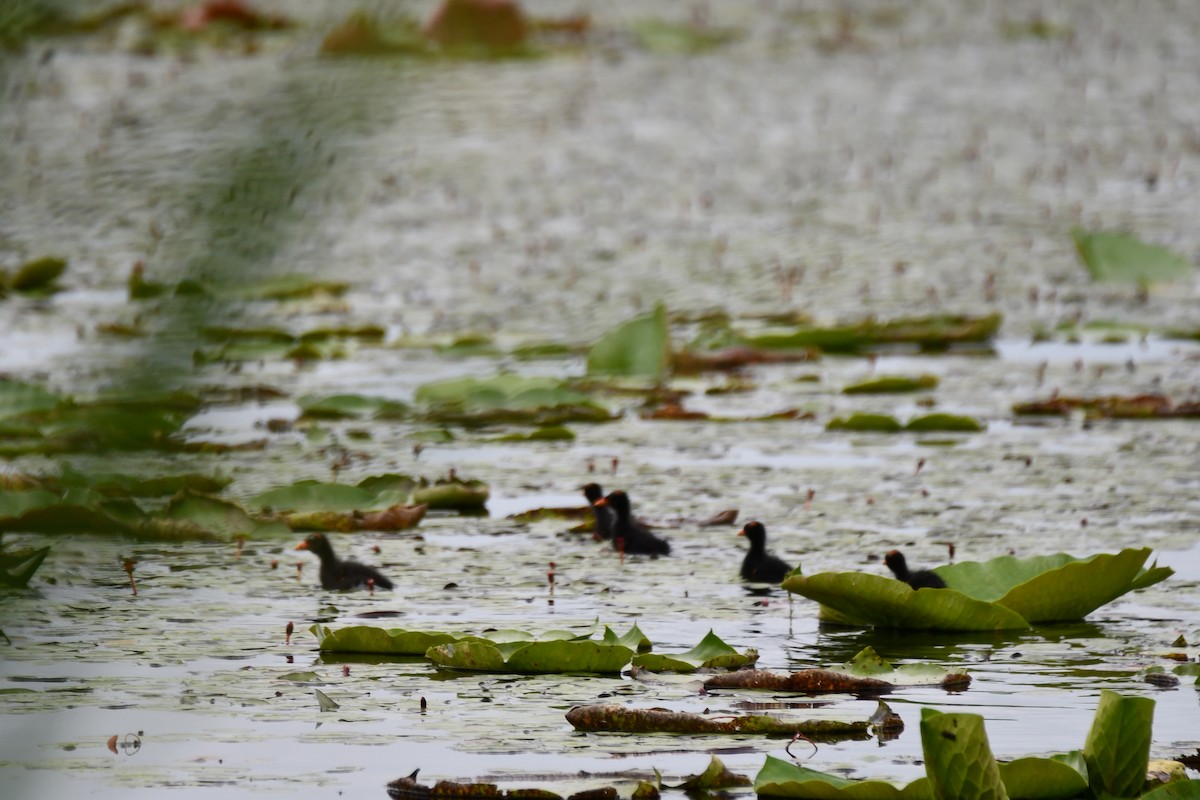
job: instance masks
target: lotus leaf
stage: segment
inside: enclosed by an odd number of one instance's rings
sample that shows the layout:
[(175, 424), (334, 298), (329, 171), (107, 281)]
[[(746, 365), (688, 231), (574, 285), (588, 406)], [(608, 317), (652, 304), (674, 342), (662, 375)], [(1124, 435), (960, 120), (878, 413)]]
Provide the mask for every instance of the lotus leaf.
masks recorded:
[(50, 547), (13, 549), (8, 548), (0, 539), (0, 585), (15, 587), (23, 587), (27, 585), (50, 551)]
[(1200, 800), (1200, 780), (1189, 780), (1187, 781), (1173, 782), (1158, 787), (1140, 796), (1142, 800)]
[(1010, 797), (1020, 800), (1054, 800), (1078, 797), (1086, 794), (1088, 787), (1088, 771), (1083, 755), (1079, 750), (1047, 758), (1030, 757), (999, 764), (1000, 777)]
[(861, 413), (855, 413), (847, 418), (838, 417), (827, 423), (826, 431), (842, 430), (891, 433), (902, 431), (903, 427), (895, 418), (889, 415)]
[(310, 630), (317, 639), (320, 652), (366, 653), (421, 656), (432, 647), (457, 641), (459, 637), (452, 634), (439, 632), (414, 631), (399, 629), (385, 629), (373, 626), (357, 625), (334, 630), (318, 623), (311, 626)]
[(591, 673), (618, 673), (630, 660), (634, 651), (625, 646), (604, 644), (589, 640), (495, 643), (484, 641), (464, 641), (431, 647), (425, 655), (439, 667), (476, 671), (539, 674), (576, 672)]
[(941, 413), (937, 413), (914, 418), (905, 425), (905, 430), (914, 432), (935, 431), (962, 432), (980, 432), (986, 429), (983, 424), (971, 417)]
[(1128, 235), (1109, 231), (1089, 232), (1077, 227), (1071, 233), (1078, 255), (1095, 281), (1117, 281), (1144, 285), (1158, 281), (1167, 281), (1186, 276), (1192, 271), (1192, 265), (1186, 258), (1160, 246), (1148, 244)]
[(665, 376), (670, 360), (670, 341), (665, 307), (660, 304), (650, 314), (639, 316), (620, 325), (603, 336), (592, 346), (587, 358), (587, 374), (592, 375), (637, 376), (659, 379)]
[(741, 655), (735, 649), (724, 642), (711, 629), (700, 642), (690, 650), (679, 654), (659, 654), (651, 653), (639, 654), (633, 658), (633, 666), (655, 671), (691, 672), (702, 668), (725, 669), (736, 669), (756, 663), (758, 656), (757, 651), (752, 649)]
[(370, 417), (393, 419), (401, 419), (409, 414), (409, 408), (401, 401), (378, 397), (371, 397), (354, 394), (341, 394), (326, 396), (303, 396), (297, 400), (304, 418), (313, 419), (338, 419)]
[(413, 500), (418, 503), (426, 504), (432, 509), (462, 510), (467, 509), (482, 509), (491, 493), (486, 483), (477, 480), (463, 481), (455, 479), (420, 486), (413, 491)]
[(992, 338), (999, 329), (1003, 319), (999, 313), (982, 317), (972, 317), (952, 315), (937, 315), (923, 318), (901, 319), (881, 323), (869, 319), (857, 324), (824, 328), (803, 327), (789, 334), (772, 334), (748, 337), (748, 343), (753, 346), (766, 348), (797, 349), (816, 347), (825, 352), (856, 352), (879, 344), (914, 344), (924, 349), (942, 349), (956, 343), (982, 343)]
[(249, 499), (246, 504), (251, 509), (271, 509), (278, 512), (295, 511), (346, 511), (365, 510), (379, 507), (376, 493), (360, 487), (341, 484), (332, 484), (311, 480), (303, 480), (290, 485), (269, 490)]
[(940, 800), (1007, 800), (1008, 794), (1001, 780), (998, 766), (991, 752), (982, 716), (976, 714), (956, 713), (943, 713), (931, 708), (922, 708), (920, 728), (923, 754), (934, 797)]
[(605, 421), (611, 418), (609, 412), (597, 405), (585, 394), (569, 387), (560, 380), (546, 377), (529, 377), (508, 373), (502, 373), (486, 379), (465, 377), (421, 385), (415, 392), (415, 400), (424, 406), (426, 419), (436, 422), (453, 422), (471, 425), (504, 423), (554, 425), (569, 421)]
[(921, 778), (901, 789), (887, 782), (875, 780), (863, 781), (848, 779), (799, 766), (768, 755), (766, 761), (754, 780), (754, 787), (760, 797), (774, 797), (810, 800), (933, 800), (932, 790), (928, 778)]
[(849, 395), (858, 394), (881, 394), (913, 392), (937, 388), (939, 381), (938, 376), (925, 374), (915, 378), (899, 376), (886, 376), (862, 382), (845, 387), (842, 392)]
[(966, 631), (1028, 628), (1031, 624), (1081, 619), (1095, 609), (1128, 592), (1160, 581), (1173, 573), (1167, 568), (1155, 567), (1140, 571), (1151, 550), (1130, 548), (1115, 554), (1102, 554), (1081, 560), (1065, 554), (1019, 559), (1008, 555), (985, 562), (965, 562), (935, 569), (949, 588), (913, 590), (900, 581), (864, 573), (824, 573), (812, 576), (794, 574), (783, 583), (783, 588), (822, 603), (822, 619), (852, 625)]
[(1155, 702), (1151, 698), (1124, 696), (1110, 690), (1102, 690), (1096, 713), (1083, 750), (1083, 756), (1086, 761), (1089, 781), (1093, 793), (1098, 796), (1106, 794), (1118, 797), (1136, 796), (1141, 790), (1145, 781), (1151, 743), (1152, 724)]

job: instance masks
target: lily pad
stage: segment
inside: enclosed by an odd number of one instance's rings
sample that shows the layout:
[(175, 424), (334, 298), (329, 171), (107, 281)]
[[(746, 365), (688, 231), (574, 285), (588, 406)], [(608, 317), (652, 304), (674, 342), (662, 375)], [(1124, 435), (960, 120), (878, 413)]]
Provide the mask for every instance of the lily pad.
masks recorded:
[(557, 641), (497, 643), (482, 641), (463, 641), (431, 647), (425, 654), (437, 666), (455, 669), (476, 671), (531, 674), (564, 673), (618, 673), (630, 661), (634, 651), (625, 645), (600, 643), (590, 640), (559, 640)]
[(656, 708), (635, 708), (618, 704), (595, 704), (573, 707), (566, 715), (567, 721), (578, 730), (592, 732), (667, 733), (700, 734), (751, 734), (773, 736), (782, 736), (800, 733), (811, 739), (867, 738), (869, 734), (869, 722), (862, 721), (786, 719), (764, 715), (744, 715), (731, 718), (727, 715), (716, 717)]
[(836, 417), (827, 424), (825, 429), (830, 431), (843, 430), (862, 432), (873, 432), (892, 433), (902, 431), (903, 427), (896, 418), (889, 415), (862, 413), (854, 413), (849, 418)]
[(1081, 619), (1095, 609), (1129, 591), (1157, 583), (1172, 574), (1168, 568), (1141, 569), (1151, 550), (1130, 548), (1115, 554), (1102, 554), (1081, 560), (1065, 554), (1024, 559), (1006, 556), (984, 562), (966, 562), (934, 569), (948, 585), (945, 589), (912, 589), (901, 581), (865, 573), (824, 573), (812, 576), (794, 574), (784, 581), (783, 588), (822, 603), (821, 618), (845, 624), (886, 627), (967, 631), (1028, 628), (1031, 624)]
[(1053, 756), (1048, 758), (1030, 757), (998, 764), (1001, 779), (1010, 797), (1021, 800), (1056, 800), (1060, 798), (1072, 798), (1086, 795), (1088, 787), (1088, 772), (1086, 763), (1081, 750)]
[(793, 332), (746, 337), (747, 343), (755, 347), (774, 349), (802, 349), (814, 347), (828, 353), (849, 353), (862, 351), (877, 345), (914, 345), (923, 350), (941, 350), (955, 344), (979, 344), (987, 342), (996, 334), (1002, 322), (1000, 313), (980, 317), (973, 317), (956, 315), (938, 315), (881, 322), (869, 319), (850, 325), (827, 327), (804, 326)]
[(585, 394), (571, 388), (557, 379), (545, 377), (528, 377), (507, 373), (502, 373), (486, 379), (465, 377), (421, 385), (415, 392), (415, 400), (424, 407), (424, 416), (428, 421), (468, 425), (509, 424), (556, 425), (571, 421), (588, 422), (606, 421), (612, 418), (609, 412), (596, 404)]
[(269, 509), (280, 512), (303, 511), (346, 511), (364, 510), (377, 507), (377, 494), (361, 487), (342, 484), (325, 483), (313, 480), (302, 480), (288, 486), (275, 488), (261, 493), (246, 501), (247, 508), (258, 510)]
[(985, 431), (987, 427), (972, 417), (942, 413), (937, 413), (914, 418), (905, 425), (905, 430), (916, 432), (934, 431), (945, 432), (961, 432), (972, 433)]
[(693, 672), (698, 669), (738, 669), (755, 663), (758, 658), (758, 652), (752, 648), (743, 654), (739, 653), (710, 630), (698, 644), (687, 652), (676, 654), (663, 654), (651, 653), (639, 654), (633, 658), (633, 666), (655, 671)]
[(341, 394), (325, 396), (303, 396), (296, 400), (302, 411), (302, 418), (313, 419), (346, 419), (370, 417), (388, 419), (402, 419), (410, 415), (410, 408), (403, 402), (387, 398), (366, 396), (354, 394)]
[(1008, 794), (1001, 779), (998, 766), (991, 752), (982, 716), (976, 714), (956, 713), (944, 713), (928, 707), (922, 709), (920, 729), (927, 774), (935, 797), (959, 800), (1007, 800)]
[(633, 376), (660, 379), (665, 376), (670, 360), (670, 342), (665, 305), (659, 304), (652, 313), (637, 317), (622, 324), (604, 335), (592, 347), (587, 356), (587, 371), (588, 375)]
[(876, 780), (853, 780), (807, 768), (772, 756), (767, 756), (764, 765), (754, 779), (754, 787), (759, 797), (793, 798), (797, 800), (934, 800), (932, 789), (927, 778), (921, 778), (900, 789), (887, 782)]
[(936, 375), (925, 374), (917, 377), (891, 376), (882, 377), (850, 385), (843, 389), (843, 393), (848, 395), (861, 394), (882, 394), (905, 393), (935, 389), (940, 382)]
[(1152, 724), (1155, 702), (1151, 698), (1124, 696), (1110, 690), (1102, 690), (1097, 710), (1083, 750), (1090, 786), (1095, 796), (1131, 797), (1140, 793), (1145, 782), (1151, 744)]
[(66, 260), (58, 257), (47, 256), (30, 261), (20, 267), (10, 282), (10, 286), (14, 291), (32, 294), (50, 294), (57, 290), (56, 280), (62, 275), (67, 266)]
[(462, 480), (454, 478), (440, 480), (431, 484), (423, 482), (413, 491), (413, 500), (418, 503), (425, 504), (431, 509), (454, 510), (461, 510), (483, 509), (490, 494), (490, 490), (487, 484), (478, 480)]
[(417, 631), (401, 629), (385, 629), (373, 626), (357, 625), (334, 630), (318, 623), (309, 628), (317, 639), (318, 649), (323, 652), (362, 653), (414, 656), (422, 656), (432, 647), (457, 641), (460, 637), (444, 632)]
[(1104, 282), (1123, 282), (1144, 285), (1160, 281), (1168, 281), (1189, 275), (1193, 268), (1188, 260), (1164, 247), (1143, 242), (1131, 236), (1111, 231), (1088, 232), (1080, 228), (1076, 228), (1071, 231), (1077, 253), (1094, 280)]
[(0, 377), (0, 419), (25, 414), (29, 412), (48, 411), (57, 407), (64, 403), (66, 399), (38, 385)]

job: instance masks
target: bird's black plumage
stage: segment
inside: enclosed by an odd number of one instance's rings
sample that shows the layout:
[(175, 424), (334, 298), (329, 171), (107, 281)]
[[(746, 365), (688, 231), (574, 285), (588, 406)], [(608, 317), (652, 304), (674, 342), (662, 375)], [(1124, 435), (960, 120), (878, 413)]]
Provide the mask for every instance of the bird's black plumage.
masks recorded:
[(393, 589), (393, 582), (373, 567), (350, 560), (343, 561), (337, 558), (326, 536), (320, 532), (310, 534), (305, 540), (296, 546), (296, 550), (307, 550), (318, 556), (320, 563), (319, 577), (323, 588), (329, 590), (345, 590), (368, 586), (372, 580), (375, 587), (383, 589)]
[(929, 570), (909, 571), (904, 555), (899, 550), (891, 550), (885, 556), (885, 563), (893, 573), (896, 578), (906, 583), (914, 589), (927, 588), (947, 588), (944, 580), (937, 574)]
[(632, 516), (630, 500), (624, 491), (618, 490), (611, 493), (601, 500), (596, 502), (598, 506), (610, 508), (614, 514), (612, 533), (614, 549), (633, 554), (669, 555), (670, 543), (656, 536), (635, 520)]
[(614, 520), (614, 515), (612, 509), (606, 505), (597, 505), (598, 501), (602, 499), (604, 495), (601, 486), (595, 483), (589, 483), (582, 487), (585, 496), (592, 508), (594, 517), (593, 539), (597, 541), (606, 541), (611, 539)]
[(777, 584), (781, 582), (792, 569), (790, 565), (769, 552), (766, 547), (766, 531), (764, 526), (755, 520), (745, 525), (738, 535), (746, 537), (750, 544), (750, 548), (743, 561), (741, 568), (741, 577), (746, 581)]

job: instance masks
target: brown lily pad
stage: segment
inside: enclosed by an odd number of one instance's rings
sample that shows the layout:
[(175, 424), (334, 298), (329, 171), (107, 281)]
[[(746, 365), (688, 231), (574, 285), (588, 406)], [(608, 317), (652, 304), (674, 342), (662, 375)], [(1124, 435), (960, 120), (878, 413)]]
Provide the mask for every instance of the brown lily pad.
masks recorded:
[(799, 733), (814, 739), (869, 738), (869, 723), (865, 721), (848, 722), (836, 720), (787, 720), (765, 715), (723, 716), (707, 716), (658, 708), (642, 709), (616, 704), (596, 704), (573, 707), (566, 715), (566, 719), (576, 730), (591, 732), (670, 733), (705, 734), (757, 734), (773, 736), (789, 736)]

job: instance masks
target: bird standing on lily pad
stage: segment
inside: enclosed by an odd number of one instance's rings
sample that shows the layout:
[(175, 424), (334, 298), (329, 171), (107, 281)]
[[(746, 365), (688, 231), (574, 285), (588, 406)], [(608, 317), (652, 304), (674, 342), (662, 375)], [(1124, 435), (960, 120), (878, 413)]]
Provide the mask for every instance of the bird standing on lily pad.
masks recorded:
[(347, 590), (362, 587), (375, 587), (389, 590), (393, 588), (393, 582), (373, 567), (350, 560), (343, 561), (337, 558), (330, 543), (324, 534), (318, 532), (311, 534), (294, 548), (298, 550), (307, 550), (318, 556), (321, 561), (319, 575), (322, 587), (327, 590)]
[(923, 588), (947, 588), (944, 580), (937, 574), (929, 570), (923, 570), (909, 571), (904, 555), (899, 550), (891, 550), (885, 556), (884, 562), (897, 578), (906, 583), (915, 590)]

